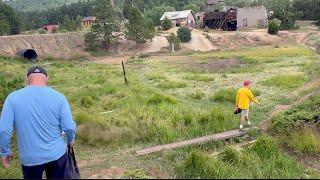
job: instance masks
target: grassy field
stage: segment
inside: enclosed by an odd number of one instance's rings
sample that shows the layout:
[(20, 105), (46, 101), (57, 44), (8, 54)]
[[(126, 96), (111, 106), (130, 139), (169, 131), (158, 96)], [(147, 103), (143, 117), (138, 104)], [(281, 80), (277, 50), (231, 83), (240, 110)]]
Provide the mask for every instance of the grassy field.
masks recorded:
[[(206, 159), (204, 154), (196, 152), (187, 157), (187, 162), (177, 170), (172, 170), (176, 163), (181, 162), (179, 158), (185, 157), (199, 147), (186, 148), (176, 151), (144, 157), (135, 157), (131, 150), (144, 146), (167, 143), (238, 128), (239, 118), (233, 114), (235, 91), (241, 86), (244, 79), (250, 79), (253, 83), (254, 92), (262, 102), (263, 106), (252, 106), (251, 119), (254, 124), (258, 124), (266, 118), (269, 111), (274, 108), (277, 104), (290, 103), (295, 100), (290, 94), (296, 89), (309, 81), (319, 66), (317, 56), (310, 50), (301, 46), (278, 47), (280, 48), (266, 47), (204, 53), (196, 52), (186, 55), (182, 58), (155, 56), (144, 58), (130, 59), (126, 65), (129, 84), (124, 83), (121, 66), (117, 65), (105, 65), (88, 62), (71, 61), (67, 62), (49, 59), (42, 60), (38, 64), (46, 67), (49, 73), (51, 86), (66, 95), (72, 107), (74, 117), (78, 126), (77, 140), (79, 140), (78, 149), (80, 162), (89, 162), (82, 166), (86, 178), (102, 169), (112, 166), (118, 166), (126, 169), (126, 176), (143, 175), (139, 169), (143, 169), (148, 176), (161, 177), (162, 172), (166, 171), (166, 177), (193, 177), (189, 171), (192, 158), (197, 157)], [(254, 177), (262, 177), (273, 169), (278, 166), (294, 167), (290, 172), (285, 170), (269, 175), (274, 178), (287, 177), (300, 177), (303, 168), (298, 165), (291, 159), (279, 152), (274, 154), (273, 158), (280, 159), (277, 165), (265, 167), (269, 162), (260, 159), (259, 154), (248, 157), (251, 163), (261, 163), (259, 167), (268, 169), (258, 174), (252, 174), (245, 176), (244, 172), (227, 175), (221, 174), (214, 176), (210, 174), (199, 175), (199, 177)], [(16, 78), (24, 79), (26, 70), (32, 65), (19, 59), (5, 58), (0, 58), (0, 75), (9, 83)], [(12, 167), (7, 171), (0, 169), (0, 178), (21, 177), (17, 159)], [(95, 155), (105, 159), (91, 166), (88, 157), (94, 158)], [(206, 167), (212, 169), (222, 163), (212, 159)], [(234, 165), (226, 167), (230, 169), (242, 166), (241, 161)], [(249, 156), (251, 149), (236, 156)], [(209, 144), (199, 149), (212, 148)], [(9, 90), (3, 90), (1, 94), (6, 94)], [(21, 85), (21, 80), (15, 84)], [(93, 154), (87, 152), (89, 148)], [(121, 157), (117, 156), (120, 152)]]

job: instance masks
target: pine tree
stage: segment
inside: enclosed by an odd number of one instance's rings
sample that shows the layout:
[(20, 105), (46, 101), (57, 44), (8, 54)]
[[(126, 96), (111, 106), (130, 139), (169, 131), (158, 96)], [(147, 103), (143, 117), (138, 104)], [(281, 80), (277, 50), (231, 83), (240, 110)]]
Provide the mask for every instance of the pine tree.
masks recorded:
[(84, 41), (87, 50), (92, 51), (96, 51), (99, 47), (99, 43), (97, 34), (95, 34), (92, 30), (90, 31), (86, 34), (85, 35), (85, 43)]
[(102, 36), (103, 42), (106, 51), (107, 50), (108, 50), (109, 45), (115, 40), (118, 38), (115, 36), (115, 32), (119, 31), (119, 22), (115, 9), (112, 5), (111, 1), (109, 0), (95, 0), (94, 2), (93, 13), (96, 18), (97, 18), (94, 22), (92, 28), (93, 32), (99, 36)]
[(0, 36), (8, 34), (10, 30), (10, 26), (8, 21), (6, 19), (4, 14), (0, 13)]
[(125, 35), (127, 39), (135, 41), (139, 44), (145, 43), (148, 39), (152, 39), (154, 37), (155, 31), (153, 24), (150, 20), (143, 16), (143, 14), (135, 7), (130, 7), (128, 10), (128, 22), (126, 23), (126, 27), (127, 29), (125, 33)]

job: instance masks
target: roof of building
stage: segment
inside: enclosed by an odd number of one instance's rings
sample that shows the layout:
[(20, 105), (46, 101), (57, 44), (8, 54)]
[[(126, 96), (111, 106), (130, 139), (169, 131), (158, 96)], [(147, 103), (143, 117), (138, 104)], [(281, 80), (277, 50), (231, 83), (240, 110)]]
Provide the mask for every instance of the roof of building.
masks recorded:
[(81, 20), (84, 21), (93, 21), (97, 18), (93, 16), (88, 16), (86, 17), (85, 17)]
[(177, 11), (169, 12), (165, 12), (161, 18), (160, 19), (161, 21), (165, 19), (166, 18), (170, 19), (171, 20), (180, 19), (187, 18), (191, 12), (193, 14), (192, 10), (187, 10), (185, 11)]
[(205, 14), (205, 16), (204, 20), (215, 20), (222, 19), (225, 15), (227, 13), (223, 12), (209, 12)]

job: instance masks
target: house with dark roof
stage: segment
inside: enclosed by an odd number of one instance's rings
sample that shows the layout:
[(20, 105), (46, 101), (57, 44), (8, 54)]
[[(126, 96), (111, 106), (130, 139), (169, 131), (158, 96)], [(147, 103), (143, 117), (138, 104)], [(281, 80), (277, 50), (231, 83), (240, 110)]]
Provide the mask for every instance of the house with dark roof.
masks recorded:
[(165, 12), (160, 19), (161, 23), (162, 22), (166, 19), (167, 19), (171, 20), (172, 24), (173, 27), (180, 26), (193, 27), (195, 24), (195, 17), (192, 11), (193, 10), (187, 10), (185, 11), (181, 11)]
[(91, 26), (96, 19), (96, 17), (92, 16), (87, 16), (89, 17), (84, 17), (82, 20), (82, 24), (84, 27), (88, 27)]

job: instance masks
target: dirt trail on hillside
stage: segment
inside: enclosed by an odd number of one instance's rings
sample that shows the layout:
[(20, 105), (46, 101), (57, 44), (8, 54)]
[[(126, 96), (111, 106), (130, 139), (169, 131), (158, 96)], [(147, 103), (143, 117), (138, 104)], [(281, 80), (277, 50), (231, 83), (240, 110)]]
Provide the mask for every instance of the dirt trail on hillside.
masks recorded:
[(300, 94), (306, 91), (311, 90), (312, 92), (306, 95), (301, 98), (297, 99), (293, 104), (287, 105), (278, 105), (271, 111), (270, 116), (261, 123), (260, 126), (263, 131), (266, 131), (270, 125), (272, 118), (276, 117), (275, 116), (296, 106), (303, 103), (309, 99), (317, 92), (313, 91), (320, 87), (320, 76), (316, 76), (309, 82), (304, 85), (300, 88), (292, 92), (290, 96), (288, 97), (298, 98), (299, 94)]
[(195, 51), (200, 51), (204, 52), (208, 51), (217, 50), (218, 48), (213, 45), (210, 41), (210, 40), (205, 37), (203, 32), (195, 29), (193, 29), (192, 32), (192, 38), (190, 42), (186, 43), (182, 43), (181, 46), (184, 48)]

